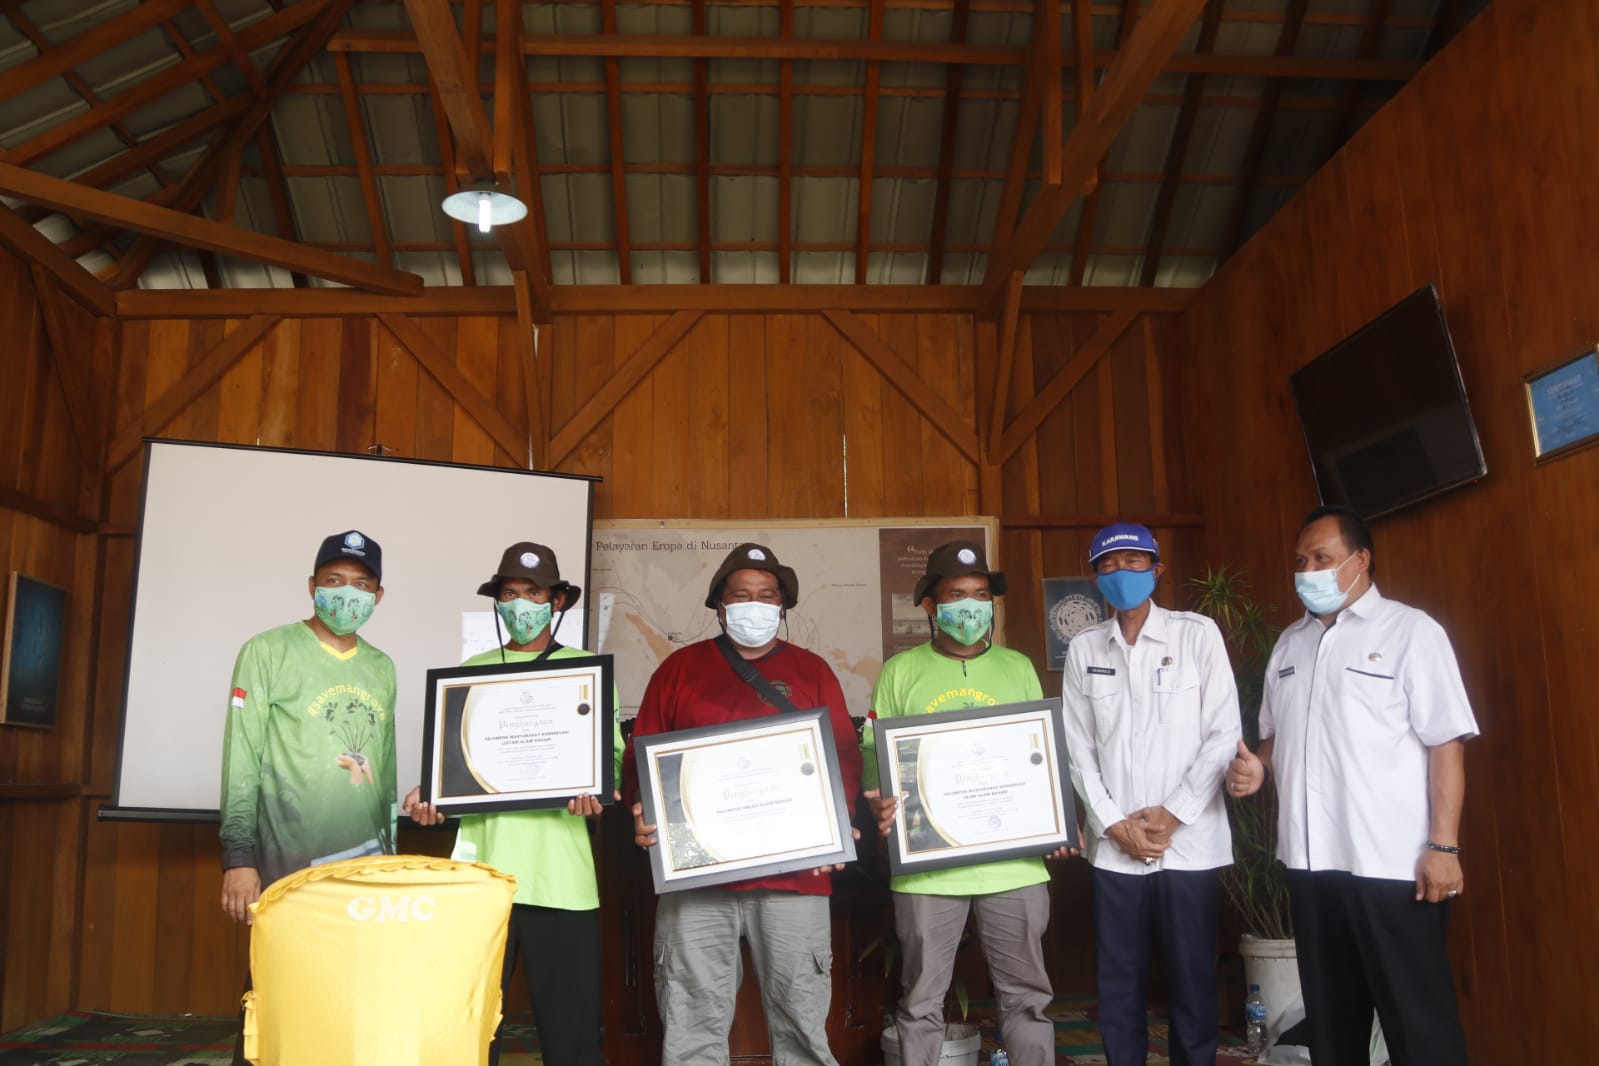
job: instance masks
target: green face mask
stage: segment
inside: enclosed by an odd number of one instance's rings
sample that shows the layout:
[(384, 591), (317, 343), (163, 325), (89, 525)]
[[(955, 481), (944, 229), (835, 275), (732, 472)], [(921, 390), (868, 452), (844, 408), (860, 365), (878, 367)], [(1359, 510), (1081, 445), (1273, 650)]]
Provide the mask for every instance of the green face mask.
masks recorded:
[(329, 630), (340, 637), (354, 633), (371, 617), (376, 605), (375, 593), (349, 586), (317, 587), (314, 597), (314, 610), (316, 615)]
[(498, 602), (496, 608), (514, 643), (527, 644), (538, 638), (550, 624), (553, 613), (552, 603), (534, 603), (522, 598)]
[(936, 623), (939, 629), (964, 646), (974, 645), (987, 634), (993, 623), (993, 605), (991, 601), (964, 598), (956, 601), (938, 604), (936, 610)]

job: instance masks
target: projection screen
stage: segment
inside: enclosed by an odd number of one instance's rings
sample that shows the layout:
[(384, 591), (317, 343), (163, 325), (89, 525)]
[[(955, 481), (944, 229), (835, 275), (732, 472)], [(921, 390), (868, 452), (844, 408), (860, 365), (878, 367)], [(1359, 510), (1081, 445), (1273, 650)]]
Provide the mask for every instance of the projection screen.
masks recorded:
[[(463, 627), (491, 608), (474, 590), (493, 573), (504, 548), (520, 540), (537, 541), (555, 550), (563, 578), (587, 587), (594, 478), (407, 460), (171, 441), (147, 441), (124, 704), (113, 805), (100, 813), (107, 818), (216, 820), (219, 799), (222, 738), (233, 666), (241, 644), (258, 632), (311, 616), (307, 581), (320, 540), (328, 534), (359, 528), (382, 546), (384, 599), (360, 635), (392, 657), (397, 673), (398, 786), (401, 796), (418, 781), (425, 670), (455, 664), (462, 659)], [(576, 612), (559, 627), (562, 644), (582, 645), (583, 626)]]

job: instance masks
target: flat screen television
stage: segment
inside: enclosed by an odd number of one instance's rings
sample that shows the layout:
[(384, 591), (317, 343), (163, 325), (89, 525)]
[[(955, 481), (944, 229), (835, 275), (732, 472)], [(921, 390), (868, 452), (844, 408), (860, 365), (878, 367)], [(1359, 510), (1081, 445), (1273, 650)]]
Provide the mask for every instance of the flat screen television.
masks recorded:
[(1348, 506), (1368, 519), (1387, 514), (1485, 476), (1486, 466), (1453, 347), (1435, 286), (1428, 284), (1292, 375), (1291, 383), (1322, 503)]

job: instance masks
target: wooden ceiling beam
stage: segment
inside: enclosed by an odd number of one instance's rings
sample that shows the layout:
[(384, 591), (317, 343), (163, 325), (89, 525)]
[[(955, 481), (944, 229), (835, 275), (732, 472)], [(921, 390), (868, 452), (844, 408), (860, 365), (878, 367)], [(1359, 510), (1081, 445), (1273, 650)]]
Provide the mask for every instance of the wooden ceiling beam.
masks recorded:
[(55, 278), (67, 295), (96, 315), (111, 316), (116, 314), (115, 296), (108, 287), (13, 210), (0, 207), (0, 246), (6, 247), (24, 261), (41, 267)]
[[(667, 314), (684, 309), (726, 313), (801, 313), (827, 308), (872, 312), (973, 312), (981, 292), (977, 286), (883, 285), (879, 286), (750, 284), (697, 286), (671, 285), (562, 285), (552, 292), (554, 314), (636, 313)], [(166, 318), (240, 318), (259, 313), (295, 317), (340, 317), (386, 313), (406, 315), (516, 315), (515, 293), (512, 286), (467, 287), (429, 287), (417, 296), (388, 296), (347, 289), (130, 290), (114, 294), (114, 313), (123, 320)], [(1197, 290), (1096, 287), (1031, 286), (1022, 290), (1021, 305), (1023, 312), (1127, 311), (1176, 314), (1185, 308)]]
[(547, 418), (543, 409), (543, 401), (549, 397), (537, 351), (537, 332), (539, 325), (534, 315), (532, 294), (527, 271), (513, 271), (513, 279), (516, 313), (516, 342), (523, 364), (524, 391), (529, 437), (529, 467), (536, 470), (547, 453), (548, 440), (545, 428)]
[[(954, 178), (954, 162), (965, 67), (951, 64), (947, 69), (940, 134), (939, 159), (935, 176), (935, 192), (930, 231), (930, 246), (927, 270), (927, 284), (941, 284), (948, 226), (949, 208)], [(957, 0), (952, 13), (950, 39), (952, 43), (964, 43), (967, 37), (971, 0)]]
[(82, 346), (69, 337), (53, 276), (35, 262), (30, 268), (34, 291), (51, 359), (56, 371), (73, 436), (85, 465), (92, 474), (98, 474), (103, 461), (104, 442), (101, 436), (101, 424), (90, 411), (92, 393), (89, 383), (93, 368), (82, 366), (80, 351)]
[[(1076, 117), (1079, 122), (1091, 102), (1095, 86), (1095, 72), (1090, 59), (1094, 50), (1090, 6), (1080, 0), (1072, 0)], [(1107, 159), (1103, 156), (1093, 175), (1092, 186), (1079, 213), (1070, 264), (1069, 285), (1080, 286), (1084, 283), (1090, 245), (1095, 238), (1100, 201), (1107, 178), (1103, 170)], [(1123, 44), (1131, 27), (1130, 16), (1135, 13), (1132, 0), (1123, 0), (1123, 9), (1118, 31), (1118, 45)]]
[[(1185, 169), (1192, 133), (1204, 87), (1205, 74), (1189, 74), (1185, 85), (1183, 100), (1168, 148), (1164, 173), (1155, 204), (1149, 247), (1141, 269), (1140, 284), (1147, 286), (1154, 285), (1167, 237), (1180, 177)], [(1226, 0), (1207, 0), (1195, 49), (1201, 53), (1213, 52), (1220, 25), (1220, 19)]]
[[(1023, 87), (1011, 141), (993, 237), (995, 246), (1010, 236), (1016, 224), (1026, 181), (1029, 175), (1032, 149), (1042, 111), (1045, 76), (1038, 63), (1033, 60), (1024, 69)], [(1036, 60), (1037, 38), (1035, 34), (1029, 56)]]
[[(197, 53), (185, 36), (175, 25), (171, 19), (161, 24), (162, 33), (171, 45), (187, 60), (193, 58)], [(213, 102), (220, 101), (227, 98), (228, 94), (222, 91), (210, 73), (198, 78), (199, 84), (203, 87)]]
[[(697, 252), (700, 284), (710, 284), (712, 279), (712, 258), (711, 253), (712, 231), (711, 217), (710, 104), (708, 89), (708, 60), (698, 59), (693, 63), (694, 75), (696, 220), (698, 239)], [(692, 0), (692, 30), (697, 36), (707, 33), (706, 0)]]
[[(878, 115), (878, 91), (880, 80), (880, 65), (876, 62), (867, 62), (863, 98), (861, 158), (857, 188), (857, 224), (855, 248), (855, 284), (867, 284), (875, 157)], [(872, 0), (868, 15), (868, 42), (881, 41), (884, 15), (882, 0)]]
[[(518, 183), (516, 179), (527, 153), (520, 142), (525, 127), (521, 120), (521, 111), (527, 102), (521, 97), (518, 70), (525, 63), (517, 46), (522, 30), (520, 4), (502, 2), (495, 5), (496, 31), (492, 164), (495, 181), (505, 190), (515, 193)], [(513, 273), (533, 271), (536, 257), (529, 228), (530, 209), (523, 219), (503, 227), (500, 246)], [(468, 4), (466, 14), (470, 29), (481, 32), (481, 11)], [(471, 49), (469, 41), (467, 55), (478, 55)]]
[(995, 314), (1009, 276), (1016, 272), (1025, 272), (1049, 240), (1074, 201), (1084, 192), (1084, 185), (1186, 33), (1205, 0), (1159, 0), (1155, 7), (1142, 15), (1096, 93), (1091, 108), (1075, 126), (1063, 149), (1062, 182), (1043, 186), (1020, 223), (1005, 241), (997, 243), (988, 260), (983, 286), (985, 318)]
[[(219, 45), (183, 61), (163, 71), (20, 144), (0, 152), (0, 162), (27, 165), (119, 120), (183, 87), (190, 85), (230, 62), (226, 50)], [(251, 24), (239, 33), (241, 44), (251, 50), (258, 49), (303, 26), (321, 13), (332, 0), (303, 0), (299, 3)]]
[[(1239, 186), (1223, 230), (1222, 255), (1224, 259), (1230, 257), (1242, 243), (1249, 205), (1256, 189), (1261, 182), (1260, 172), (1276, 114), (1281, 106), (1284, 84), (1279, 80), (1267, 82), (1259, 109), (1253, 119), (1240, 175)], [(1290, 0), (1285, 21), (1275, 51), (1278, 56), (1292, 56), (1308, 13), (1309, 0)]]
[[(256, 132), (257, 149), (273, 209), (276, 234), (280, 239), (297, 242), (300, 238), (280, 157), (271, 125), (263, 123)], [(291, 284), (297, 288), (304, 288), (307, 283), (305, 273), (298, 271), (291, 271)]]
[(1047, 183), (1058, 183), (1061, 179), (1061, 152), (1064, 133), (1063, 117), (1061, 19), (1060, 0), (1038, 0), (1035, 35), (1038, 43), (1038, 59), (1042, 80), (1042, 111), (1039, 119), (1044, 178)]
[(374, 170), (373, 161), (364, 116), (355, 92), (350, 56), (344, 53), (335, 53), (333, 57), (350, 144), (355, 158), (376, 259), (380, 265), (393, 267), (393, 255), (388, 235), (381, 193)]
[[(712, 242), (712, 252), (778, 252), (778, 243), (774, 240), (729, 240)], [(632, 246), (635, 251), (695, 253), (699, 246), (697, 240), (635, 241)], [(896, 241), (874, 241), (869, 244), (870, 251), (894, 254), (926, 255), (930, 247), (924, 242)], [(841, 241), (813, 241), (793, 242), (792, 246), (797, 252), (853, 253), (857, 247), (852, 239)], [(553, 250), (573, 252), (614, 252), (614, 245), (605, 240), (561, 240), (552, 242)], [(395, 241), (392, 246), (397, 252), (448, 252), (452, 250), (451, 242), (439, 240)], [(308, 247), (345, 254), (371, 251), (371, 244), (359, 241), (313, 241), (303, 243)], [(1148, 249), (1144, 246), (1100, 246), (1090, 247), (1090, 254), (1135, 258), (1141, 257)], [(1210, 247), (1174, 247), (1169, 254), (1190, 257), (1219, 257), (1218, 249)], [(988, 249), (986, 243), (948, 243), (947, 251), (959, 254), (982, 254)], [(1071, 253), (1073, 245), (1063, 242), (1046, 245), (1045, 251), (1051, 253)]]
[(220, 14), (216, 8), (214, 0), (194, 0), (194, 5), (210, 27), (221, 45), (231, 58), (234, 65), (244, 77), (258, 97), (269, 92), (269, 86), (249, 54), (242, 45), (229, 24)]
[(0, 190), (16, 197), (105, 222), (155, 238), (306, 273), (377, 292), (412, 294), (421, 291), (421, 278), (217, 222), (78, 185), (7, 164), (0, 164)]
[(542, 169), (539, 157), (525, 62), (518, 60), (515, 80), (519, 103), (518, 111), (520, 135), (517, 139), (514, 163), (519, 191), (525, 196), (528, 208), (528, 217), (516, 226), (526, 232), (528, 246), (526, 272), (534, 309), (535, 323), (550, 322), (549, 301), (552, 284), (552, 267), (542, 189)]
[[(306, 25), (279, 51), (269, 75), (269, 94), (253, 99), (249, 107), (186, 176), (172, 205), (175, 212), (184, 214), (195, 211), (215, 185), (228, 151), (234, 146), (247, 142), (266, 119), (286, 86), (294, 81), (307, 63), (323, 49), (327, 40), (338, 27), (355, 0), (326, 0)], [(159, 235), (148, 234), (136, 242), (123, 259), (113, 284), (114, 288), (130, 288), (165, 242)], [(298, 7), (306, 6), (311, 0), (304, 0)]]
[(64, 74), (189, 8), (191, 0), (146, 0), (135, 7), (60, 44), (42, 51), (34, 58), (0, 72), (0, 99), (10, 99), (34, 89), (51, 78)]
[[(422, 53), (455, 137), (455, 157), (457, 165), (473, 181), (488, 181), (494, 177), (492, 151), (493, 132), (478, 89), (479, 79), (475, 55), (469, 55), (454, 17), (449, 0), (405, 0), (405, 6), (414, 30), (411, 40)], [(329, 51), (339, 52), (330, 39)]]
[[(454, 159), (454, 144), (447, 117), (439, 95), (436, 91), (431, 91), (429, 97), (440, 154), (443, 179), (447, 196), (460, 191), (461, 185)], [(475, 267), (465, 223), (451, 218), (448, 223), (451, 233), (461, 277), (461, 285), (470, 287), (476, 284)]]
[[(619, 82), (619, 56), (607, 56), (604, 61), (608, 123), (608, 140), (619, 282), (624, 285), (632, 284), (630, 237), (623, 128)], [(616, 0), (601, 0), (602, 27), (605, 35), (617, 36)]]
[[(600, 33), (527, 35), (521, 44), (525, 55), (603, 58), (708, 58), (830, 60), (1017, 66), (1026, 61), (1026, 49), (1012, 46), (891, 40), (753, 37)], [(1407, 81), (1420, 69), (1420, 62), (1404, 60), (1256, 56), (1174, 53), (1168, 55), (1160, 69), (1165, 72), (1336, 80)], [(423, 50), (411, 31), (345, 30), (329, 41), (329, 50), (405, 54)], [(1119, 51), (1095, 51), (1094, 66), (1107, 70), (1122, 57)], [(491, 49), (494, 43), (486, 38), (482, 48)]]
[(1000, 320), (997, 366), (993, 391), (993, 405), (983, 452), (990, 460), (997, 453), (1002, 436), (1014, 363), (1014, 356), (1019, 333), (1021, 301), (1023, 287), (1021, 274), (1013, 274), (1007, 286), (1005, 308)]
[[(779, 283), (786, 285), (792, 283), (793, 251), (792, 247), (793, 231), (792, 213), (794, 168), (793, 157), (793, 117), (794, 105), (793, 60), (779, 60), (778, 102), (779, 111), (778, 132), (778, 250)], [(779, 38), (792, 38), (794, 26), (794, 0), (779, 0)]]

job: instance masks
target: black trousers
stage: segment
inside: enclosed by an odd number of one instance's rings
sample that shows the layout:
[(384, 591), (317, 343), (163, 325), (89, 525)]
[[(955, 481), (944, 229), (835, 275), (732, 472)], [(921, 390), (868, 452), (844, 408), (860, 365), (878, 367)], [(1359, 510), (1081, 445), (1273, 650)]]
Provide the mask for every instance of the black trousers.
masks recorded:
[(1158, 934), (1166, 965), (1170, 1011), (1170, 1050), (1172, 1066), (1215, 1066), (1218, 1042), (1215, 948), (1219, 890), (1218, 872), (1165, 870), (1147, 875), (1128, 875), (1094, 869), (1094, 910), (1100, 1026), (1108, 1066), (1144, 1066), (1148, 1050), (1146, 993), (1152, 945)]
[(1393, 1066), (1467, 1066), (1467, 1055), (1446, 943), (1450, 904), (1416, 902), (1413, 882), (1357, 877), (1343, 871), (1289, 871), (1290, 901), (1312, 1058), (1317, 1066), (1368, 1066), (1372, 1010), (1380, 1019)]
[[(600, 1036), (600, 923), (598, 910), (570, 911), (513, 903), (509, 926), (502, 977), (502, 995), (508, 1002), (515, 965), (520, 957), (534, 1014), (545, 1066), (599, 1066), (601, 1059)], [(489, 1066), (497, 1066), (500, 1055), (500, 1032), (490, 1046)]]

